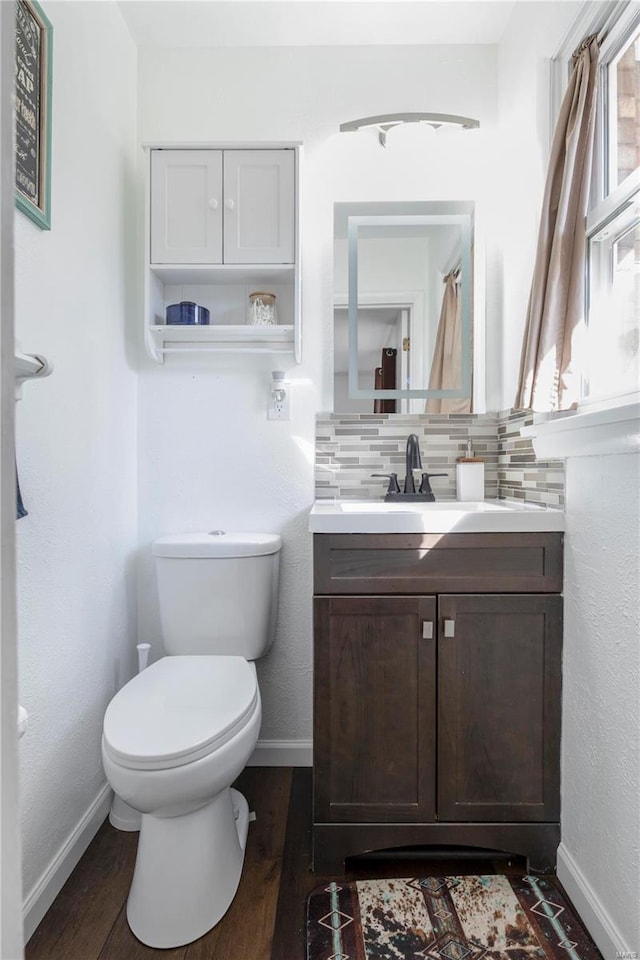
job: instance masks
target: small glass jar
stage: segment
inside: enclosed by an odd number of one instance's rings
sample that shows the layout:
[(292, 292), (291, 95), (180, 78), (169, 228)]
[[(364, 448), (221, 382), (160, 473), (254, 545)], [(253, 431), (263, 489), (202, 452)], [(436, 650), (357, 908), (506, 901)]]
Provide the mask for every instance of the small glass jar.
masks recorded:
[(268, 292), (261, 292), (257, 291), (249, 295), (250, 304), (249, 315), (249, 324), (259, 326), (268, 326), (277, 324), (276, 307), (276, 295)]

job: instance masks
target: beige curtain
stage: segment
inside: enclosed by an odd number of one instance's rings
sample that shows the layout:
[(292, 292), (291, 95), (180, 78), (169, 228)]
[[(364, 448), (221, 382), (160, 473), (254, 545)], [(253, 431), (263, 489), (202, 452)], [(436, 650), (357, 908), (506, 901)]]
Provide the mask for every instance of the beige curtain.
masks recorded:
[(599, 47), (595, 37), (589, 37), (573, 57), (573, 71), (557, 122), (552, 144), (542, 209), (534, 274), (531, 289), (521, 359), (519, 382), (515, 406), (542, 411), (570, 408), (577, 400), (579, 391), (578, 375), (571, 365), (574, 343), (584, 314), (585, 257), (586, 252), (585, 221), (589, 191), (595, 120)]
[[(462, 350), (461, 307), (458, 280), (458, 271), (453, 271), (444, 278), (445, 287), (428, 387), (432, 389), (460, 389), (462, 378)], [(425, 413), (469, 413), (471, 409), (471, 398), (445, 399), (428, 399), (425, 405)]]

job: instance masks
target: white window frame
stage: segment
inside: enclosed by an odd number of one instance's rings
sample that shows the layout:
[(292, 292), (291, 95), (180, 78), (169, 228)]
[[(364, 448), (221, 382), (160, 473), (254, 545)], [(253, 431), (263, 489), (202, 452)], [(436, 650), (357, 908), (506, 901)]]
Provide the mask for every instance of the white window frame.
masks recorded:
[[(620, 8), (614, 21), (609, 27), (606, 23), (603, 28), (605, 34), (600, 49), (600, 61), (598, 85), (598, 98), (599, 106), (595, 136), (594, 157), (590, 211), (602, 204), (619, 192), (623, 198), (627, 186), (636, 191), (640, 182), (640, 173), (637, 171), (620, 184), (613, 184), (613, 145), (610, 141), (610, 132), (615, 123), (615, 105), (610, 94), (608, 67), (616, 62), (630, 38), (640, 27), (640, 7), (635, 3), (615, 5)], [(635, 177), (635, 185), (629, 183)]]
[[(640, 170), (636, 171), (611, 190), (611, 150), (609, 146), (610, 119), (608, 89), (608, 66), (616, 59), (627, 40), (635, 31), (640, 23), (640, 9), (636, 3), (625, 0), (621, 2), (585, 3), (552, 60), (551, 87), (551, 130), (554, 127), (571, 69), (572, 54), (583, 39), (595, 33), (603, 36), (600, 53), (598, 102), (599, 106), (596, 125), (589, 211), (586, 226), (588, 256), (595, 237), (611, 222), (633, 204), (640, 201)], [(640, 391), (629, 394), (617, 394), (581, 399), (578, 405), (579, 412), (625, 405), (640, 400)], [(610, 266), (603, 262), (602, 251), (594, 250), (590, 269), (599, 269), (604, 276)], [(589, 295), (587, 286), (587, 317)]]

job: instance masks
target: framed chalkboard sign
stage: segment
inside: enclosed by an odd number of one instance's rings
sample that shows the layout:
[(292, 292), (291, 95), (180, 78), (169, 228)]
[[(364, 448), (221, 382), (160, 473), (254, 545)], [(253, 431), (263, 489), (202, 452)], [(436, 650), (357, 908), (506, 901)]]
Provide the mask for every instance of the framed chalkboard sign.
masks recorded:
[(52, 26), (36, 0), (16, 0), (16, 80), (15, 99), (16, 121), (16, 205), (42, 229), (51, 229), (51, 121), (52, 57)]

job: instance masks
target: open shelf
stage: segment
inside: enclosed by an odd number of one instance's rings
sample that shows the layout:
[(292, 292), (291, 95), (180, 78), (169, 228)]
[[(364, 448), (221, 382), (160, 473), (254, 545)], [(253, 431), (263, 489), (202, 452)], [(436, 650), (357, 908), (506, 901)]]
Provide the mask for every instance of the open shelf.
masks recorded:
[(161, 360), (165, 353), (185, 353), (197, 351), (273, 353), (294, 353), (294, 327), (290, 325), (259, 326), (245, 325), (218, 325), (205, 326), (169, 325), (155, 325), (149, 327), (149, 346), (155, 359)]
[(150, 328), (151, 332), (166, 342), (199, 342), (203, 343), (234, 342), (245, 343), (253, 341), (262, 342), (292, 342), (294, 329), (291, 325), (258, 326), (237, 324), (231, 325), (212, 324), (207, 326), (195, 325), (176, 325), (157, 325)]

